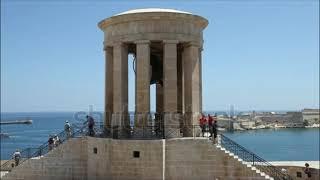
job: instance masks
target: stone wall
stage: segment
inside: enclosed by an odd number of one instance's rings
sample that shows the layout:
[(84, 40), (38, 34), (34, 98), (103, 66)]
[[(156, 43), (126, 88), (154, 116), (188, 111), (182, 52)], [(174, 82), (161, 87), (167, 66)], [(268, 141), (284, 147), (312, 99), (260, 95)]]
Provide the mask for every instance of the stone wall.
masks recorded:
[(25, 162), (6, 175), (3, 179), (28, 179), (32, 180), (39, 179), (47, 179), (51, 180), (62, 179), (86, 179), (90, 180), (115, 179), (119, 180), (164, 179), (172, 180), (179, 179), (265, 179), (265, 177), (243, 164), (237, 159), (221, 150), (212, 144), (212, 142), (205, 138), (180, 138), (165, 140), (118, 140), (103, 138), (84, 137), (70, 140), (39, 159), (32, 159)]
[[(139, 180), (148, 179), (162, 179), (162, 170), (163, 172), (162, 163), (162, 140), (111, 140), (112, 144), (110, 153), (111, 157), (110, 161), (111, 165), (111, 177), (118, 180), (123, 179), (123, 180), (132, 179), (141, 179)], [(136, 153), (136, 156), (140, 157), (134, 157), (134, 153)]]
[[(110, 160), (110, 148), (109, 144), (111, 144), (111, 139), (93, 138), (88, 137), (87, 140), (87, 148), (88, 152), (87, 157), (87, 168), (88, 180), (95, 180), (102, 179), (99, 177), (109, 177), (111, 173), (110, 171), (111, 167)], [(94, 149), (96, 149), (96, 153), (95, 154)]]
[(202, 139), (182, 138), (184, 139), (172, 139), (166, 141), (166, 154), (165, 152), (166, 166), (165, 179), (171, 180), (178, 179), (190, 180), (195, 179), (263, 179), (267, 179), (260, 175), (231, 156), (218, 149), (208, 140), (204, 138)]
[(65, 143), (51, 151), (43, 157), (40, 158), (30, 159), (15, 168), (2, 179), (6, 180), (27, 179), (34, 180), (41, 180), (45, 179), (47, 180), (70, 179), (84, 180), (87, 179), (87, 155), (88, 157), (87, 148), (87, 138), (76, 138), (74, 139), (70, 139)]
[[(120, 180), (121, 179), (125, 180), (130, 179), (162, 179), (162, 163), (162, 140), (118, 140), (99, 138), (95, 138), (87, 137), (88, 144), (88, 160), (87, 166), (88, 180), (95, 180), (104, 179), (107, 177), (114, 179)], [(134, 152), (138, 157), (134, 157)]]
[(302, 109), (303, 119), (305, 121), (307, 121), (309, 125), (318, 124), (320, 123), (320, 116), (319, 109), (304, 109), (303, 111)]
[(304, 167), (292, 166), (279, 166), (277, 167), (286, 169), (287, 173), (294, 179), (292, 180), (302, 180), (306, 179), (313, 180), (319, 180), (320, 174), (320, 169), (310, 168), (311, 174), (311, 178), (307, 178), (309, 177), (304, 173)]

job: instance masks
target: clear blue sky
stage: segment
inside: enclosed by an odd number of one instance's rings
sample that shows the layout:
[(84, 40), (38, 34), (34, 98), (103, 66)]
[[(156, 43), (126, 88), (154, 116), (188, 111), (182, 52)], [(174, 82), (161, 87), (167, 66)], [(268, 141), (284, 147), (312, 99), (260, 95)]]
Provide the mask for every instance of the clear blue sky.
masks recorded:
[[(319, 108), (319, 2), (315, 0), (295, 1), (296, 0), (264, 1), (253, 1), (248, 0), (239, 2), (235, 0), (223, 1), (146, 1), (111, 1), (107, 2), (99, 1), (70, 1), (59, 1), (43, 2), (36, 0), (31, 0), (27, 2), (14, 0), (1, 0), (1, 112), (16, 111), (70, 111), (87, 110), (89, 105), (93, 105), (95, 110), (103, 110), (104, 102), (104, 70), (103, 33), (96, 25), (100, 20), (130, 9), (151, 7), (170, 8), (191, 12), (203, 16), (209, 20), (209, 24), (204, 33), (205, 44), (203, 54), (203, 104), (204, 110), (227, 110), (232, 103), (236, 110), (299, 110), (306, 107), (311, 108)], [(134, 110), (134, 75), (129, 61), (129, 109)], [(152, 86), (152, 109), (154, 109), (154, 90)]]

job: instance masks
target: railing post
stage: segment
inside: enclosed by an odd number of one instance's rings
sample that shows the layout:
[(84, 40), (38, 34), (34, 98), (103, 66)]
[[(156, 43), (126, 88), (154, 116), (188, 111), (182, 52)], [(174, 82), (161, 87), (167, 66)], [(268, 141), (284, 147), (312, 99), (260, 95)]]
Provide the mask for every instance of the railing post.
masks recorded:
[(253, 164), (252, 162), (253, 166), (254, 165), (255, 159), (255, 157), (253, 153), (252, 155)]
[(29, 160), (30, 156), (30, 148), (28, 148), (27, 151), (27, 157)]
[(161, 130), (162, 128), (162, 139), (165, 139), (165, 129), (163, 124)]
[(142, 126), (142, 136), (141, 134), (139, 135), (143, 137), (140, 138), (144, 138), (145, 132), (144, 132), (145, 130), (145, 126)]
[(192, 133), (194, 139), (196, 137), (195, 126), (196, 125), (192, 125)]

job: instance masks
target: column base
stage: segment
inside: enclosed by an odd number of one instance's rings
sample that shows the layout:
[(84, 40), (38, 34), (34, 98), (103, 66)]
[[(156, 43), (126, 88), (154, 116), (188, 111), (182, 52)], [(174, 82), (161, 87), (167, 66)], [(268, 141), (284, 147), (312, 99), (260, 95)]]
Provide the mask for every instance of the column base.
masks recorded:
[(149, 113), (135, 113), (134, 124), (135, 127), (143, 127), (152, 126), (152, 121), (151, 114)]
[(182, 119), (183, 118), (181, 113), (165, 113), (163, 114), (164, 126), (164, 137), (167, 138), (175, 138), (182, 137), (181, 134), (182, 133), (180, 123)]
[(104, 128), (106, 129), (110, 129), (112, 120), (112, 112), (105, 112), (104, 115)]
[(155, 139), (159, 138), (157, 137), (155, 132), (152, 126), (147, 126), (149, 127), (135, 127), (134, 126), (133, 131), (131, 135), (132, 135), (131, 137), (135, 139)]
[(184, 115), (182, 128), (183, 130), (183, 137), (201, 137), (202, 135), (202, 130), (200, 126), (199, 125), (199, 113), (186, 112)]
[(110, 134), (111, 132), (111, 137), (115, 139), (128, 138), (130, 134), (131, 130), (129, 118), (130, 120), (130, 118), (128, 113), (113, 113), (112, 116), (111, 127)]
[(132, 133), (132, 137), (136, 139), (154, 139), (155, 137), (154, 124), (153, 126), (151, 114), (149, 112), (143, 113), (136, 113), (135, 116), (135, 125)]

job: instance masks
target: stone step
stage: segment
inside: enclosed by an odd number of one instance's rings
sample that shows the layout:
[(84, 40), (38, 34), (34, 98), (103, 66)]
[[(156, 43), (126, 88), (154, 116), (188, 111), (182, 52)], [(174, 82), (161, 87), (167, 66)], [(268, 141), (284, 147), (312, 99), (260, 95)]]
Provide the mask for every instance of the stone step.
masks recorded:
[(229, 154), (228, 155), (232, 156), (240, 162), (249, 168), (250, 168), (254, 171), (261, 176), (267, 178), (265, 179), (270, 179), (271, 177), (265, 173), (260, 171), (260, 170), (253, 166), (252, 165), (250, 162), (246, 162), (241, 159), (237, 156), (232, 153), (229, 152), (229, 151), (225, 151)]
[(262, 178), (265, 179), (270, 179), (270, 176), (269, 176), (264, 173), (263, 173), (255, 167), (253, 167), (250, 163), (246, 162), (245, 162), (238, 156), (222, 147), (220, 145), (216, 145), (216, 148), (220, 150), (226, 154), (233, 159), (236, 160), (245, 166), (245, 168), (247, 168), (253, 172), (253, 174), (257, 175), (257, 176)]

